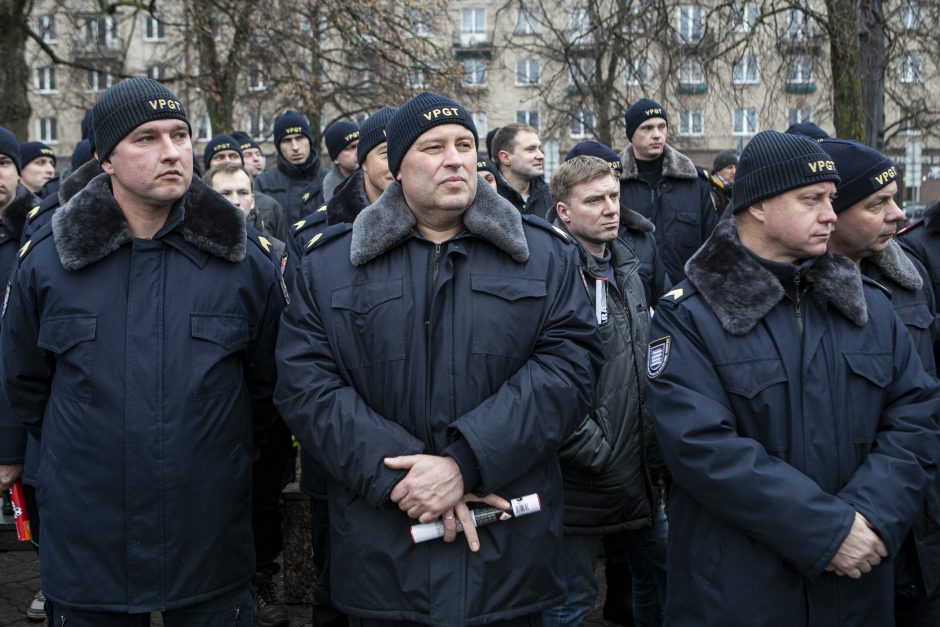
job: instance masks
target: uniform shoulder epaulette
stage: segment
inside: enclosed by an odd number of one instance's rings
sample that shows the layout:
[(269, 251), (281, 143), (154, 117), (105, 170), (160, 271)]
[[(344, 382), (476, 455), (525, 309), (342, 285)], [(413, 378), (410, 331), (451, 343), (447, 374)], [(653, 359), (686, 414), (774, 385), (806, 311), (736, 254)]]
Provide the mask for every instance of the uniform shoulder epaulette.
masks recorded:
[(688, 297), (697, 292), (697, 290), (694, 285), (687, 281), (683, 281), (679, 286), (675, 286), (669, 291), (662, 295), (659, 300), (659, 306), (663, 305), (674, 306)]
[(31, 223), (39, 216), (51, 209), (57, 208), (60, 205), (59, 200), (57, 195), (53, 194), (53, 195), (48, 196), (41, 201), (38, 206), (32, 208), (27, 214), (27, 223)]
[(562, 229), (551, 224), (545, 220), (529, 214), (521, 214), (523, 221), (531, 225), (551, 233), (555, 236), (561, 239), (567, 243), (571, 243), (570, 236)]
[(259, 248), (268, 256), (273, 255), (271, 241), (262, 235), (254, 228), (248, 228), (246, 231), (247, 239), (254, 243)]
[(343, 223), (329, 226), (312, 236), (304, 245), (304, 252), (306, 252), (320, 246), (329, 241), (337, 238), (347, 232), (352, 230), (353, 225), (348, 223)]
[(700, 166), (696, 165), (695, 164), (695, 168), (699, 176), (706, 181), (710, 181), (710, 174), (708, 170)]
[(33, 234), (31, 238), (22, 244), (17, 254), (17, 259), (22, 260), (29, 253), (36, 248), (37, 244), (52, 234), (52, 228), (51, 224), (46, 224)]
[(900, 230), (896, 235), (903, 235), (920, 226), (924, 224), (924, 218), (922, 217), (912, 222)]

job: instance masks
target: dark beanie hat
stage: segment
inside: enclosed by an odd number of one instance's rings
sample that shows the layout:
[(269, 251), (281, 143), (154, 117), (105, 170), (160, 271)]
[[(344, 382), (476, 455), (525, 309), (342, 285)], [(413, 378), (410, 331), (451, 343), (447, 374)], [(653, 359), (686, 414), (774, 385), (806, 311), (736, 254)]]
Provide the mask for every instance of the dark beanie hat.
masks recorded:
[(828, 181), (838, 184), (840, 179), (833, 161), (817, 142), (804, 136), (773, 131), (762, 131), (754, 136), (744, 149), (739, 159), (732, 194), (732, 212), (737, 214), (757, 202), (803, 186)]
[(207, 171), (210, 167), (210, 162), (213, 156), (222, 151), (236, 151), (244, 164), (244, 159), (240, 145), (231, 135), (215, 135), (207, 144), (204, 153), (204, 166)]
[(501, 127), (496, 127), (491, 130), (486, 134), (485, 141), (488, 156), (492, 159), (492, 145), (495, 135), (497, 134)]
[(239, 145), (241, 151), (253, 148), (259, 149), (260, 151), (261, 148), (249, 134), (243, 131), (233, 131), (230, 135)]
[(389, 121), (386, 127), (388, 139), (388, 161), (390, 172), (397, 177), (400, 164), (410, 146), (423, 134), (435, 126), (450, 124), (457, 124), (463, 126), (472, 132), (477, 148), (479, 140), (476, 128), (472, 118), (466, 110), (451, 99), (429, 92), (424, 92), (407, 101)]
[(352, 143), (360, 138), (360, 129), (358, 125), (352, 122), (346, 121), (339, 121), (330, 125), (325, 132), (324, 139), (331, 161), (334, 161), (342, 151)]
[(0, 154), (6, 155), (13, 161), (18, 173), (21, 173), (22, 166), (19, 146), (14, 135), (6, 128), (0, 127)]
[(817, 140), (821, 140), (830, 138), (830, 136), (818, 126), (811, 122), (791, 124), (784, 133), (800, 135)]
[(367, 156), (373, 149), (387, 140), (386, 133), (386, 126), (388, 122), (399, 109), (396, 107), (390, 107), (386, 106), (377, 111), (364, 121), (360, 128), (360, 133), (359, 142), (357, 148), (357, 160), (360, 165), (364, 162)]
[(91, 152), (94, 153), (94, 140), (93, 117), (93, 107), (86, 110), (81, 125), (81, 140), (88, 140), (91, 148)]
[(478, 159), (477, 164), (477, 172), (487, 171), (498, 177), (496, 166), (491, 160), (487, 159)]
[(837, 196), (833, 203), (833, 207), (836, 213), (840, 213), (895, 181), (899, 174), (894, 162), (877, 151), (856, 141), (833, 139), (819, 141), (820, 146), (833, 160), (842, 180), (837, 189)]
[(666, 109), (656, 102), (652, 100), (643, 98), (635, 102), (625, 113), (626, 137), (630, 140), (638, 127), (647, 120), (653, 118), (661, 118), (668, 122), (668, 115)]
[(41, 142), (35, 141), (21, 144), (19, 147), (21, 163), (21, 167), (24, 167), (32, 161), (41, 157), (48, 157), (52, 159), (54, 166), (57, 161), (54, 151), (48, 146)]
[(565, 162), (569, 161), (575, 157), (583, 155), (597, 157), (607, 162), (610, 167), (622, 171), (623, 169), (622, 159), (609, 147), (601, 143), (594, 141), (585, 141), (577, 144), (565, 155)]
[(90, 140), (84, 139), (76, 144), (70, 159), (70, 170), (73, 172), (93, 158)]
[(274, 125), (274, 137), (275, 145), (279, 147), (281, 142), (287, 134), (301, 134), (307, 137), (313, 145), (314, 138), (306, 118), (304, 115), (297, 111), (289, 110), (276, 117)]
[(109, 88), (100, 96), (93, 109), (93, 120), (94, 144), (99, 160), (105, 160), (121, 140), (137, 127), (148, 121), (164, 119), (178, 119), (184, 121), (191, 132), (191, 126), (183, 106), (172, 92), (159, 82), (147, 77), (134, 77), (118, 83)]
[(728, 150), (723, 150), (716, 155), (713, 161), (712, 168), (712, 172), (715, 173), (729, 166), (736, 166), (738, 163), (738, 157), (734, 151)]

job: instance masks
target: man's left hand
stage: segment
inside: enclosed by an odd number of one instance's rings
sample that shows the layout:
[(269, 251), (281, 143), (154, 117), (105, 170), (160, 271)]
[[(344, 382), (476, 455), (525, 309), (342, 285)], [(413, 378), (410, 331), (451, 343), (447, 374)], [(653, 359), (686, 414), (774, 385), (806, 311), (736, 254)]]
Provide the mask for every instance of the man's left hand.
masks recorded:
[(420, 454), (384, 459), (386, 467), (398, 470), (408, 470), (407, 475), (395, 486), (390, 495), (391, 500), (397, 504), (401, 510), (422, 523), (435, 521), (454, 508), (464, 495), (463, 479), (458, 466), (452, 458)]

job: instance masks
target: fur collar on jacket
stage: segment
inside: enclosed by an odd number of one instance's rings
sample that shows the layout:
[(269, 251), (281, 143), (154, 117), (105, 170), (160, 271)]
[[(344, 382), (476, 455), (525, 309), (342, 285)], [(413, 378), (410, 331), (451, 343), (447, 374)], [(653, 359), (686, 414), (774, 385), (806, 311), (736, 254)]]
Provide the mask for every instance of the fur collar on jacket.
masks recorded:
[[(666, 144), (664, 148), (664, 154), (662, 170), (662, 176), (681, 179), (696, 179), (699, 175), (694, 163), (687, 157)], [(622, 181), (639, 179), (638, 168), (632, 146), (628, 146), (622, 153), (621, 157), (623, 165), (623, 171), (620, 177)]]
[[(78, 270), (101, 260), (132, 239), (130, 228), (122, 210), (113, 197), (108, 175), (102, 174), (93, 179), (88, 185), (55, 213), (51, 222), (56, 247), (63, 267), (69, 270)], [(246, 229), (244, 216), (240, 210), (211, 189), (200, 179), (194, 177), (190, 187), (181, 200), (183, 215), (181, 222), (174, 229), (190, 244), (198, 249), (227, 261), (240, 262), (246, 255)]]
[(866, 261), (876, 266), (883, 275), (905, 289), (912, 291), (917, 291), (923, 288), (923, 279), (910, 259), (898, 243), (892, 239), (886, 249), (867, 258)]
[(327, 204), (327, 224), (331, 225), (343, 223), (352, 223), (361, 211), (370, 204), (364, 186), (364, 175), (361, 169), (357, 169), (333, 191), (333, 195)]
[(99, 162), (95, 159), (92, 159), (81, 166), (62, 181), (58, 191), (58, 195), (60, 206), (65, 204), (74, 196), (88, 185), (92, 180), (103, 172)]
[[(738, 237), (736, 227), (732, 221), (721, 221), (702, 247), (690, 258), (685, 267), (688, 278), (716, 314), (723, 328), (732, 335), (744, 335), (751, 331), (784, 297), (784, 290), (777, 278), (744, 249)], [(816, 291), (826, 296), (829, 302), (854, 324), (862, 327), (867, 321), (867, 307), (863, 291), (861, 275), (857, 267), (847, 258), (827, 253), (816, 259), (805, 275)]]
[(29, 211), (35, 207), (39, 202), (34, 194), (22, 184), (18, 182), (14, 197), (8, 206), (4, 209), (0, 215), (0, 223), (4, 228), (8, 230), (10, 235), (17, 240), (22, 236), (23, 228)]
[(924, 225), (928, 233), (933, 234), (940, 232), (940, 202), (936, 202), (929, 206), (926, 210), (923, 217)]
[[(399, 182), (392, 181), (378, 200), (364, 209), (356, 218), (353, 224), (350, 254), (350, 261), (355, 266), (363, 265), (385, 253), (414, 235), (416, 231), (416, 219), (406, 203)], [(506, 200), (500, 196), (488, 185), (478, 180), (476, 197), (463, 215), (464, 228), (508, 254), (515, 262), (524, 263), (530, 255), (520, 213)]]

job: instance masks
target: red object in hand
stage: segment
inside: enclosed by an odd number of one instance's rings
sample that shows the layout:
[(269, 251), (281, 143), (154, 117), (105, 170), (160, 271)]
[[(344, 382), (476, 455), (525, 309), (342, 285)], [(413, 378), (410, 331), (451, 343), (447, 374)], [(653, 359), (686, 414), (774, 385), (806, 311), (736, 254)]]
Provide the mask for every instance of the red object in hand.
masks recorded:
[(10, 488), (10, 495), (13, 508), (18, 541), (24, 542), (32, 540), (32, 538), (21, 480), (16, 480)]

